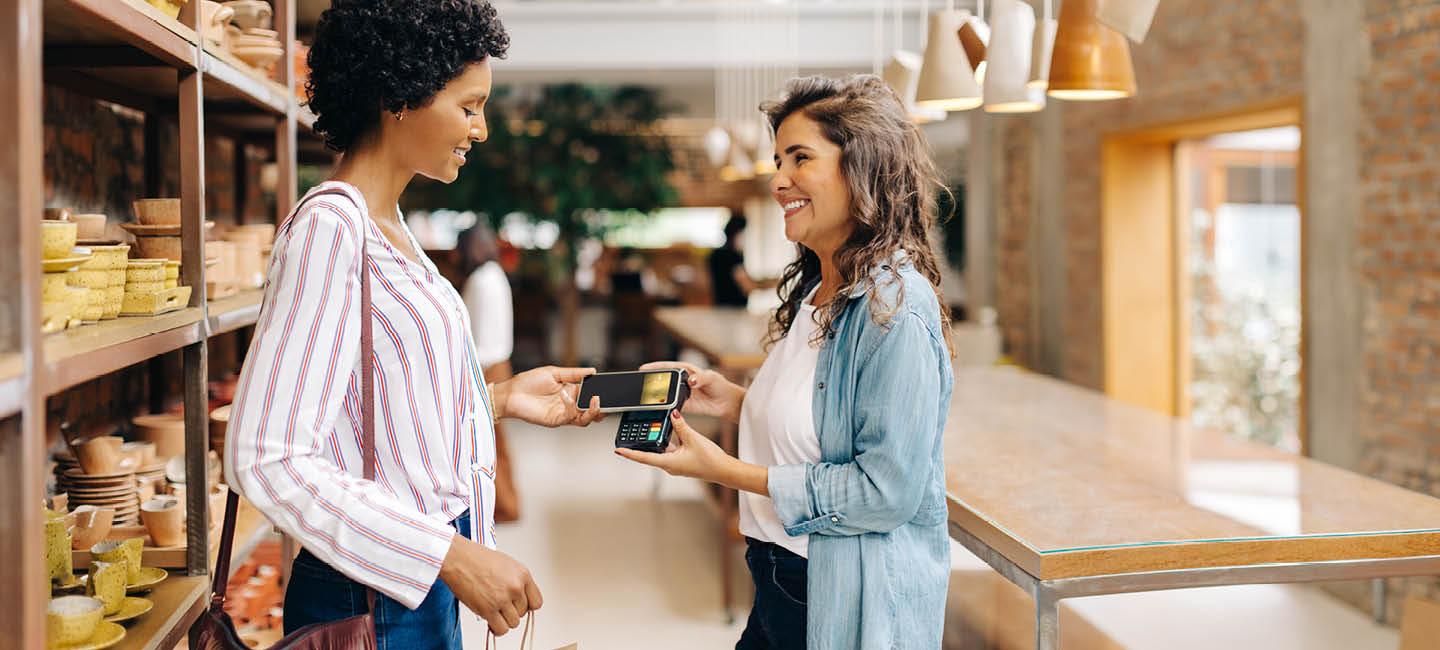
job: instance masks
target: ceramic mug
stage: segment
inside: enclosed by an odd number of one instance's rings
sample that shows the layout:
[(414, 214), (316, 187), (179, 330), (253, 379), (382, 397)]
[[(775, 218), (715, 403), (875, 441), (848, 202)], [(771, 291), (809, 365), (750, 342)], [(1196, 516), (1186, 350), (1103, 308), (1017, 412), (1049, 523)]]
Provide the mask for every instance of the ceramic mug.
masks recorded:
[(143, 503), (140, 508), (141, 518), (145, 524), (155, 545), (159, 547), (170, 547), (179, 546), (185, 543), (185, 511), (178, 500), (170, 497), (157, 497)]
[(117, 541), (106, 541), (98, 543), (91, 547), (91, 554), (94, 561), (115, 563), (124, 565), (126, 569), (126, 580), (128, 585), (138, 582), (141, 557), (143, 549), (143, 538), (134, 538), (129, 540)]
[(50, 579), (68, 583), (73, 573), (73, 566), (71, 552), (72, 541), (69, 525), (64, 515), (47, 511), (45, 527), (45, 543), (47, 567)]
[(81, 550), (90, 548), (104, 539), (109, 532), (113, 523), (114, 509), (106, 507), (102, 509), (92, 505), (83, 505), (78, 507), (68, 517), (73, 524), (72, 537), (72, 549)]
[(127, 582), (127, 568), (124, 563), (97, 561), (92, 563), (87, 584), (87, 595), (100, 600), (104, 606), (104, 615), (110, 615), (118, 612), (125, 598)]
[(46, 608), (46, 622), (47, 638), (52, 646), (76, 644), (92, 637), (104, 614), (102, 602), (93, 598), (82, 596), (64, 596), (50, 601)]
[(116, 436), (100, 436), (80, 442), (75, 445), (76, 456), (84, 473), (90, 475), (110, 474), (120, 471), (126, 459), (122, 451), (123, 439)]

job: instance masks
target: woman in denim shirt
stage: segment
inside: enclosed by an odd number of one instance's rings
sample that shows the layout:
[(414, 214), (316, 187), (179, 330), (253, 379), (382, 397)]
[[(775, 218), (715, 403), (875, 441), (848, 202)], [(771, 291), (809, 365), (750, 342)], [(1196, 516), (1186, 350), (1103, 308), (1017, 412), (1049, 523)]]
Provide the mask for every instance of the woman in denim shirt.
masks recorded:
[(689, 371), (693, 391), (684, 411), (727, 418), (740, 424), (739, 458), (731, 457), (672, 413), (676, 433), (666, 454), (617, 450), (621, 456), (680, 475), (710, 480), (741, 491), (741, 529), (748, 539), (747, 561), (756, 585), (755, 603), (737, 649), (939, 649), (950, 567), (941, 436), (953, 383), (948, 342), (949, 319), (939, 300), (940, 271), (930, 234), (936, 219), (934, 193), (940, 185), (922, 134), (908, 119), (899, 97), (876, 76), (862, 75), (839, 81), (815, 76), (791, 81), (785, 99), (762, 107), (776, 133), (776, 172), (770, 188), (785, 212), (786, 238), (797, 243), (798, 259), (786, 268), (779, 292), (783, 301), (772, 323), (767, 359), (748, 390), (686, 364), (652, 364), (646, 368), (683, 367)]

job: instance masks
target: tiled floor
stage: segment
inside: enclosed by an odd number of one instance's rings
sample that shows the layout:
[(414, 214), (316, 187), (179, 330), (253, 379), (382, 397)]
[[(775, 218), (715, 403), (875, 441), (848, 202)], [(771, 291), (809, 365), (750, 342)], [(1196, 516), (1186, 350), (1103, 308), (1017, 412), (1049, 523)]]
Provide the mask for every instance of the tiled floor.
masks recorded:
[[(528, 564), (545, 596), (545, 607), (537, 613), (537, 649), (548, 650), (575, 641), (581, 650), (705, 649), (732, 648), (742, 628), (749, 596), (742, 564), (737, 561), (735, 623), (727, 624), (721, 609), (715, 525), (695, 481), (660, 476), (658, 497), (652, 497), (656, 471), (629, 463), (613, 455), (614, 419), (585, 429), (547, 430), (517, 424), (509, 428), (522, 499), (522, 521), (497, 528), (501, 549)], [(1100, 597), (1073, 601), (1074, 609), (1121, 646), (1132, 649), (1393, 650), (1399, 644), (1394, 629), (1376, 626), (1363, 614), (1309, 587), (1256, 586)], [(484, 649), (484, 624), (473, 618), (466, 626), (467, 648)], [(956, 568), (984, 567), (977, 559), (956, 547)], [(501, 639), (501, 648), (519, 647), (514, 634)]]

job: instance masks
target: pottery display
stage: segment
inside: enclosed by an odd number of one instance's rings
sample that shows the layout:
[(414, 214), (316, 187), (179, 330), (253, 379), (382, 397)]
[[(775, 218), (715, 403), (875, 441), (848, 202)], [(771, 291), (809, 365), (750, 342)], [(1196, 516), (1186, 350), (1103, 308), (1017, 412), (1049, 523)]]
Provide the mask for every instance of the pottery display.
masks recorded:
[(103, 616), (104, 603), (96, 599), (84, 596), (64, 596), (51, 600), (46, 607), (46, 630), (49, 643), (56, 645), (66, 645), (75, 644), (90, 638), (94, 633)]
[(232, 406), (227, 404), (211, 411), (209, 418), (209, 430), (208, 437), (210, 449), (214, 450), (223, 461), (226, 434), (231, 414)]

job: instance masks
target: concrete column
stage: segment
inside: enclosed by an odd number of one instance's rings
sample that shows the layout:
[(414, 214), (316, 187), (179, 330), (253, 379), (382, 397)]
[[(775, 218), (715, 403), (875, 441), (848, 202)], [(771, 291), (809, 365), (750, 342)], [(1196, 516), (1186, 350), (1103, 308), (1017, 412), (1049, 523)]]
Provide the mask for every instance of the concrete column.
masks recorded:
[(1370, 45), (1366, 33), (1362, 3), (1351, 0), (1301, 0), (1304, 23), (1303, 225), (1304, 347), (1304, 419), (1308, 455), (1340, 467), (1354, 468), (1358, 457), (1358, 408), (1363, 385), (1362, 304), (1356, 266), (1356, 232), (1360, 214), (1358, 135), (1361, 122), (1360, 81), (1369, 68)]
[(1067, 287), (1067, 266), (1063, 196), (1063, 101), (1050, 101), (1045, 110), (1034, 117), (1035, 134), (1032, 145), (1031, 186), (1033, 211), (1031, 248), (1032, 274), (1036, 283), (1033, 301), (1037, 330), (1032, 334), (1038, 342), (1037, 370), (1058, 377), (1064, 377), (1065, 322)]
[(995, 257), (994, 252), (994, 170), (1000, 158), (993, 150), (993, 120), (980, 109), (968, 111), (966, 118), (970, 120), (970, 131), (965, 190), (966, 268), (965, 272), (967, 308), (970, 320), (978, 320), (983, 312), (994, 308)]

